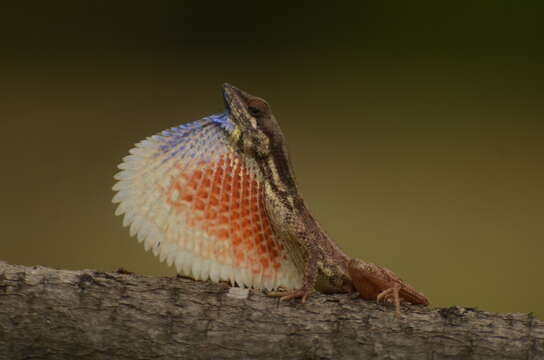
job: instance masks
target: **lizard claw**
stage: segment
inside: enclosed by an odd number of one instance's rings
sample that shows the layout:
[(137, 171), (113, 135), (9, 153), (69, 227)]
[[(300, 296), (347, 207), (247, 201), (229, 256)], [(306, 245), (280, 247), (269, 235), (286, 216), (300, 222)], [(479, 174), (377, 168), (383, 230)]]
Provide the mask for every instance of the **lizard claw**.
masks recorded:
[(284, 301), (296, 298), (301, 298), (301, 303), (305, 303), (309, 296), (312, 294), (313, 290), (297, 289), (299, 290), (267, 292), (268, 297), (269, 296), (276, 297), (280, 297), (280, 301)]

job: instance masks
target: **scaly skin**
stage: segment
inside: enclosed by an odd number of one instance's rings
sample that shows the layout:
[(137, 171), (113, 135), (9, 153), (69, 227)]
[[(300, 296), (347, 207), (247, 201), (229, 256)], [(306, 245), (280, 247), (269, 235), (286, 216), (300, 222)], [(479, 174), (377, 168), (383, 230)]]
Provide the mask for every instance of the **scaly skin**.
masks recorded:
[(245, 155), (255, 159), (266, 180), (265, 187), (266, 209), (275, 233), (282, 244), (288, 251), (289, 256), (300, 272), (304, 274), (302, 288), (284, 292), (269, 293), (274, 296), (282, 296), (283, 300), (300, 297), (304, 302), (314, 289), (323, 292), (349, 292), (354, 289), (348, 270), (349, 259), (321, 228), (308, 209), (299, 191), (288, 156), (285, 138), (268, 104), (263, 99), (252, 96), (228, 84), (224, 84), (224, 98), (232, 120), (242, 131), (235, 144)]
[(125, 214), (124, 222), (145, 246), (170, 263), (174, 263), (180, 273), (198, 279), (224, 280), (243, 286), (285, 290), (268, 293), (283, 299), (301, 298), (304, 303), (314, 290), (326, 293), (349, 292), (356, 290), (365, 299), (395, 303), (397, 318), (400, 313), (400, 302), (428, 305), (427, 299), (389, 270), (377, 265), (348, 257), (324, 231), (310, 212), (300, 192), (289, 160), (285, 138), (267, 102), (240, 90), (229, 84), (224, 84), (223, 90), (226, 112), (162, 132), (138, 144), (120, 166), (122, 170), (116, 177), (119, 181), (114, 187), (118, 192), (113, 201), (120, 203), (117, 214)]
[(275, 292), (270, 295), (281, 296), (283, 300), (300, 297), (305, 301), (314, 288), (321, 292), (350, 292), (355, 287), (364, 299), (389, 301), (393, 299), (398, 308), (401, 300), (416, 304), (428, 305), (428, 300), (388, 269), (356, 259), (350, 259), (323, 230), (308, 209), (298, 189), (289, 160), (284, 137), (277, 122), (268, 105), (264, 100), (250, 95), (226, 83), (224, 89), (225, 101), (233, 120), (241, 129), (245, 129), (236, 143), (240, 150), (248, 156), (255, 158), (266, 179), (266, 208), (278, 238), (287, 249), (292, 260), (304, 275), (302, 288), (284, 292)]

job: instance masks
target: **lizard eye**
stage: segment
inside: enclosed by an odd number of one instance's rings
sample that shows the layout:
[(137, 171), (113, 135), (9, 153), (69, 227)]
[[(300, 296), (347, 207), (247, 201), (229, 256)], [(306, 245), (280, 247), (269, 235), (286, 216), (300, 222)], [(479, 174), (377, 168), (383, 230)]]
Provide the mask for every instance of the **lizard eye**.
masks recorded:
[(268, 106), (266, 102), (265, 101), (261, 99), (256, 97), (253, 97), (248, 99), (247, 104), (247, 109), (250, 115), (254, 117), (259, 117), (265, 115), (265, 114), (268, 110)]
[(249, 106), (248, 109), (248, 111), (252, 116), (257, 117), (261, 114), (261, 110), (258, 108), (254, 106)]

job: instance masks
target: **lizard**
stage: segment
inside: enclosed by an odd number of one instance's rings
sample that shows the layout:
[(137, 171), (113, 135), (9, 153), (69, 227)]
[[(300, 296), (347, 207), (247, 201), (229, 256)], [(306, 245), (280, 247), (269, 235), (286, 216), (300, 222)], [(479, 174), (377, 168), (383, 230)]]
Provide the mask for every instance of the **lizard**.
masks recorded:
[(123, 222), (145, 247), (170, 265), (175, 265), (178, 273), (198, 280), (227, 281), (234, 285), (264, 289), (271, 296), (279, 296), (281, 301), (298, 298), (304, 303), (314, 291), (325, 293), (349, 293), (357, 290), (363, 299), (382, 301), (395, 304), (395, 315), (400, 318), (400, 302), (429, 305), (428, 299), (392, 272), (382, 266), (348, 257), (322, 228), (310, 211), (300, 192), (290, 160), (285, 137), (269, 105), (265, 100), (225, 83), (223, 87), (224, 112), (160, 132), (136, 144), (118, 167), (122, 170), (116, 174), (114, 203), (119, 203), (115, 215), (125, 214)]

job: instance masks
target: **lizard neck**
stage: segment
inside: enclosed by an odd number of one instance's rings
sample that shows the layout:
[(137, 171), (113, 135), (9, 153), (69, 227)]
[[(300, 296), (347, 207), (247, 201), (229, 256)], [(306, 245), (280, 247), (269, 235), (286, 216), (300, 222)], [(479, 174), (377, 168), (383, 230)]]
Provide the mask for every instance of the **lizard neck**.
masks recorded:
[(301, 271), (306, 271), (305, 266), (315, 266), (317, 273), (316, 289), (322, 292), (346, 292), (352, 290), (352, 282), (348, 270), (348, 264), (350, 259), (336, 244), (322, 228), (318, 221), (314, 218), (306, 204), (299, 190), (284, 145), (271, 156), (258, 162), (266, 180), (265, 185), (265, 195), (266, 208), (274, 230), (283, 246), (286, 247), (293, 262)]

